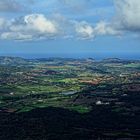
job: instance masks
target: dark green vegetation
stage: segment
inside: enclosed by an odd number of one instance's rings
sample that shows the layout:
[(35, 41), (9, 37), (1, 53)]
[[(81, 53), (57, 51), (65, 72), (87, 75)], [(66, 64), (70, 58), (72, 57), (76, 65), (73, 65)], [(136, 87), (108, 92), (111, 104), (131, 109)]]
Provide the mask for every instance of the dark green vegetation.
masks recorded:
[(117, 59), (108, 59), (97, 62), (92, 59), (65, 59), (61, 58), (39, 59), (29, 60), (20, 58), (4, 57), (0, 57), (0, 139), (5, 140), (42, 140), (55, 139), (60, 140), (62, 139), (67, 140), (71, 139), (84, 140), (94, 140), (98, 139), (109, 140), (119, 140), (119, 138), (126, 138), (128, 140), (140, 140), (140, 61), (129, 61)]

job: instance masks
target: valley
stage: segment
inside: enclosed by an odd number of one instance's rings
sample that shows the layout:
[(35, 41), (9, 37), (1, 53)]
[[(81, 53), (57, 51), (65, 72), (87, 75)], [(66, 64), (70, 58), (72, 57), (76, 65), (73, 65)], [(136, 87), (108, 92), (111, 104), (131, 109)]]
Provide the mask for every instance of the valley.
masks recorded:
[[(0, 136), (3, 140), (5, 137), (4, 129), (8, 130), (9, 125), (13, 130), (20, 124), (25, 133), (29, 133), (28, 127), (26, 125), (29, 120), (33, 126), (32, 135), (28, 138), (32, 140), (38, 128), (39, 129), (37, 139), (44, 135), (40, 130), (48, 131), (46, 138), (55, 139), (54, 136), (59, 138), (61, 134), (64, 140), (65, 135), (76, 136), (76, 132), (80, 134), (82, 131), (84, 139), (105, 138), (107, 140), (120, 138), (128, 138), (131, 140), (140, 138), (139, 131), (140, 133), (140, 65), (140, 61), (134, 60), (123, 60), (115, 58), (106, 59), (99, 61), (97, 61), (91, 58), (85, 59), (59, 58), (33, 59), (27, 59), (12, 57), (0, 57), (0, 122), (1, 120), (0, 129), (3, 134)], [(22, 131), (17, 133), (18, 139), (22, 139), (25, 134)], [(60, 131), (53, 127), (59, 125)], [(64, 128), (66, 128), (66, 133), (62, 133)], [(9, 134), (6, 139), (9, 139), (11, 134)], [(48, 124), (49, 127), (45, 126), (44, 123)], [(39, 124), (34, 123), (35, 119)], [(25, 122), (25, 126), (21, 125)], [(57, 134), (52, 134), (56, 131)], [(64, 122), (58, 122), (63, 120)]]

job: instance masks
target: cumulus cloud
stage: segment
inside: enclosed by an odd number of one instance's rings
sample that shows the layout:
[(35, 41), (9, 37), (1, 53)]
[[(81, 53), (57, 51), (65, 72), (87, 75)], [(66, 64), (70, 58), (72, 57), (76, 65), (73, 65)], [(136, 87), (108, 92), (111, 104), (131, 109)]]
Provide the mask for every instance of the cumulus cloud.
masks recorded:
[[(17, 19), (11, 20), (10, 24), (7, 25), (7, 29), (2, 32), (1, 34), (1, 38), (3, 39), (7, 39), (24, 40), (28, 40), (44, 38), (50, 38), (57, 35), (58, 31), (56, 23), (52, 20), (47, 19), (44, 15), (40, 14), (33, 14)], [(2, 24), (0, 21), (0, 25), (2, 26)]]
[(116, 9), (117, 16), (116, 17), (116, 22), (118, 22), (118, 26), (121, 26), (119, 27), (125, 30), (134, 31), (140, 31), (140, 0), (116, 0), (115, 3), (117, 11)]
[(13, 19), (9, 21), (2, 18), (0, 18), (0, 35), (1, 39), (23, 40), (30, 40), (49, 39), (53, 39), (57, 37), (62, 38), (69, 38), (88, 39), (92, 39), (97, 36), (100, 35), (116, 35), (120, 34), (120, 31), (116, 30), (111, 24), (104, 22), (103, 21), (96, 24), (89, 23), (85, 21), (81, 21), (71, 20), (65, 18), (60, 15), (57, 15), (50, 19), (49, 19), (45, 16), (42, 14), (31, 14), (23, 17), (21, 17), (17, 19)]
[(30, 34), (26, 34), (18, 32), (17, 33), (15, 32), (4, 32), (1, 36), (2, 39), (6, 39), (19, 40), (32, 40), (33, 38), (34, 37)]
[(4, 29), (6, 23), (7, 23), (5, 19), (4, 18), (0, 18), (0, 29)]
[(90, 24), (86, 22), (81, 22), (76, 24), (76, 31), (78, 35), (85, 39), (91, 39), (97, 36), (106, 35), (116, 35), (114, 36), (123, 35), (126, 31), (130, 31), (139, 33), (140, 29), (140, 1), (138, 0), (117, 0), (115, 1), (116, 13), (114, 17), (113, 17), (111, 21), (105, 22), (107, 21), (100, 21), (95, 24)]
[(87, 23), (85, 24), (79, 24), (80, 26), (77, 30), (81, 35), (87, 38), (90, 38), (101, 35), (114, 35), (116, 36), (124, 34), (126, 31), (130, 31), (134, 33), (140, 33), (140, 0), (115, 0), (114, 3), (116, 8), (116, 12), (114, 16), (113, 18), (112, 16), (112, 20), (105, 22), (107, 21), (100, 21), (95, 24), (91, 24), (93, 25)]
[(57, 33), (57, 30), (54, 22), (50, 20), (47, 19), (44, 15), (40, 14), (31, 14), (33, 15), (28, 15), (24, 17), (24, 23), (26, 24), (27, 28), (28, 28), (35, 31), (42, 33), (54, 34)]
[(94, 36), (94, 28), (92, 27), (93, 26), (88, 23), (84, 21), (80, 22), (76, 22), (75, 26), (75, 30), (79, 37), (85, 39), (92, 39)]
[[(55, 16), (49, 17), (49, 18), (42, 14), (31, 14), (15, 19), (7, 20), (3, 18), (0, 18), (0, 38), (2, 39), (23, 40), (28, 40), (49, 39), (55, 39), (56, 37), (63, 38), (69, 38), (88, 39), (92, 39), (97, 36), (109, 35), (113, 36), (112, 35), (116, 36), (121, 35), (127, 31), (139, 32), (140, 30), (140, 1), (138, 0), (116, 0), (115, 2), (116, 10), (116, 14), (111, 21), (101, 21), (94, 23), (90, 22), (90, 23), (84, 20), (83, 21), (70, 19), (63, 16), (59, 14), (54, 14)], [(65, 4), (72, 5), (74, 4), (74, 0), (59, 0), (62, 2), (63, 1)], [(86, 2), (86, 0), (82, 0), (82, 4)], [(7, 1), (11, 1), (9, 0), (4, 0)], [(29, 2), (33, 2), (32, 0)]]
[(111, 24), (104, 21), (98, 22), (97, 24), (93, 25), (84, 21), (80, 22), (76, 22), (75, 30), (79, 37), (85, 39), (93, 39), (95, 37), (101, 35), (99, 36), (104, 35), (121, 35), (122, 33), (122, 31), (118, 30)]
[(94, 29), (96, 34), (99, 35), (119, 35), (123, 33), (119, 30), (117, 30), (115, 26), (112, 26), (114, 25), (109, 23), (102, 21), (98, 23), (97, 22), (95, 29)]

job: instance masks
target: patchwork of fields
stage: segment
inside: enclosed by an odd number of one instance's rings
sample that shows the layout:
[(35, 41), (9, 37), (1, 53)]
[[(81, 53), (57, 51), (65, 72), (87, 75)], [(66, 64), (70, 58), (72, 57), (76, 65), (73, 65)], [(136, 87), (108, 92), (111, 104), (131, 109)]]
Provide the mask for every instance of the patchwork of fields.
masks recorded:
[[(68, 127), (73, 134), (74, 128), (80, 131), (87, 132), (88, 136), (92, 131), (101, 130), (100, 135), (116, 137), (121, 136), (130, 138), (139, 138), (140, 127), (140, 101), (140, 61), (131, 61), (116, 59), (107, 59), (100, 61), (96, 61), (93, 59), (69, 59), (59, 58), (37, 59), (31, 59), (29, 60), (20, 58), (8, 57), (0, 57), (0, 105), (1, 121), (2, 123), (7, 122), (2, 115), (7, 116), (13, 114), (18, 121), (25, 119), (18, 117), (22, 114), (27, 115), (37, 110), (42, 111), (44, 108), (44, 112), (48, 110), (56, 110), (54, 114), (59, 116), (59, 110), (67, 116), (63, 118), (67, 123), (71, 116), (75, 117), (73, 121), (72, 126), (68, 123)], [(29, 116), (29, 120), (32, 122), (34, 118), (34, 113), (33, 116)], [(85, 121), (85, 124), (79, 124), (80, 119)], [(3, 125), (0, 125), (0, 128), (3, 129)], [(65, 112), (69, 114), (70, 113), (69, 117)], [(53, 122), (53, 119), (49, 120)], [(8, 128), (8, 125), (4, 127)], [(3, 138), (5, 132), (3, 132)], [(41, 124), (39, 124), (42, 128)]]

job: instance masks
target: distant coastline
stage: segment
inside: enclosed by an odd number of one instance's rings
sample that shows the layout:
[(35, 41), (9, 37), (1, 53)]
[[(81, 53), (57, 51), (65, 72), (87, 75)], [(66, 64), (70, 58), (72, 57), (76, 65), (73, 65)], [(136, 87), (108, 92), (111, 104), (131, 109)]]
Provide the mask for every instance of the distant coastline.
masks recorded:
[(97, 52), (93, 53), (58, 53), (52, 54), (54, 53), (35, 54), (36, 53), (30, 54), (16, 53), (14, 54), (10, 53), (12, 54), (7, 53), (9, 54), (3, 53), (5, 54), (1, 53), (0, 52), (0, 56), (16, 57), (21, 57), (27, 59), (31, 59), (46, 58), (73, 58), (77, 59), (88, 58), (92, 58), (96, 60), (101, 60), (111, 58), (117, 58), (127, 60), (140, 60), (140, 52), (132, 53), (109, 53), (99, 52), (95, 53)]

